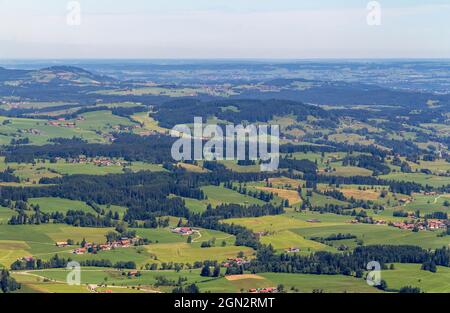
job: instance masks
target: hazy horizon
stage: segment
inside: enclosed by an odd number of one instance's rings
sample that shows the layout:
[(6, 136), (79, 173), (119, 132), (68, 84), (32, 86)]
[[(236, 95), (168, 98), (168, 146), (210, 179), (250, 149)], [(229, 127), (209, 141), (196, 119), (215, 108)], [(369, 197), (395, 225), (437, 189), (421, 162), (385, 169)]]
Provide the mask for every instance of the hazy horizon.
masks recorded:
[[(252, 0), (183, 1), (177, 0), (165, 1), (159, 0), (149, 1), (137, 0), (125, 3), (117, 0), (81, 1), (42, 0), (38, 2), (29, 0), (0, 0), (0, 60), (43, 59), (47, 60), (70, 59), (134, 59), (143, 60), (156, 59), (171, 60), (237, 59), (254, 60), (404, 59), (450, 59), (450, 4), (444, 0), (404, 0), (378, 1), (379, 9), (372, 7), (371, 1), (355, 0), (337, 2), (329, 0), (316, 1), (292, 0), (279, 1), (271, 0), (260, 1)], [(368, 22), (371, 16), (375, 18), (374, 25)]]

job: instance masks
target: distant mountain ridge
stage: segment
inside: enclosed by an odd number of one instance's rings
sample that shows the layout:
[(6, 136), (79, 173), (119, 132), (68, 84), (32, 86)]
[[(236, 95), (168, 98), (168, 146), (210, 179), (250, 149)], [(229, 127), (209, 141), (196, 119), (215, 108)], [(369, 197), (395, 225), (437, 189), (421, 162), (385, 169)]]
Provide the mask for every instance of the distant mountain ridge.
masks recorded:
[(0, 66), (0, 82), (14, 81), (18, 83), (30, 84), (34, 83), (47, 84), (55, 83), (62, 84), (68, 83), (69, 84), (92, 84), (96, 85), (99, 84), (116, 82), (116, 79), (103, 75), (95, 74), (82, 68), (71, 66), (53, 66), (37, 70), (25, 70), (7, 69)]

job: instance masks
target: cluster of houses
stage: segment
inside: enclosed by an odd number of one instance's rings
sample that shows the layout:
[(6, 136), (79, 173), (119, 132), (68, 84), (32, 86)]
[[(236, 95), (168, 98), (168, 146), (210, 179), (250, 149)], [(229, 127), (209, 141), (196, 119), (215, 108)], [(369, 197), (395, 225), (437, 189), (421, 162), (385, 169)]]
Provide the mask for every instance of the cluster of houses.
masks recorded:
[(247, 259), (236, 257), (238, 258), (228, 258), (227, 261), (223, 262), (222, 265), (222, 266), (227, 268), (233, 266), (239, 266), (244, 265), (250, 263), (250, 261), (246, 260)]
[(189, 227), (176, 227), (178, 228), (173, 228), (171, 231), (174, 233), (185, 236), (191, 235), (193, 234), (195, 230)]
[(391, 224), (391, 226), (396, 227), (400, 229), (411, 230), (417, 229), (418, 230), (434, 230), (445, 229), (447, 228), (447, 224), (445, 221), (436, 219), (430, 219), (425, 221), (405, 222), (395, 222)]
[(68, 163), (77, 164), (84, 164), (93, 163), (93, 164), (101, 167), (104, 166), (114, 166), (112, 165), (120, 166), (124, 166), (128, 164), (127, 162), (118, 160), (113, 160), (109, 158), (104, 157), (98, 158), (89, 159), (83, 156), (76, 158), (72, 158), (68, 160)]
[[(74, 128), (76, 127), (76, 123), (75, 122), (67, 121), (63, 118), (60, 118), (56, 120), (49, 120), (47, 124), (51, 126), (54, 126), (68, 128)], [(77, 119), (80, 120), (80, 118)]]
[(278, 291), (277, 287), (267, 287), (265, 288), (255, 288), (249, 289), (249, 293), (277, 293)]
[[(133, 245), (139, 241), (139, 238), (131, 238), (133, 239), (126, 238), (122, 238), (119, 240), (110, 242), (103, 244), (83, 243), (85, 244), (81, 247), (75, 249), (71, 252), (74, 254), (80, 255), (88, 253), (95, 253), (99, 251), (108, 251), (112, 249), (119, 248), (127, 248)], [(66, 242), (56, 242), (56, 246), (61, 248), (70, 245)]]
[(28, 129), (25, 129), (21, 131), (21, 132), (34, 135), (41, 135), (42, 133), (43, 132), (37, 129), (31, 128)]
[(102, 166), (111, 166), (113, 165), (122, 166), (126, 165), (126, 162), (121, 161), (117, 160), (112, 160), (108, 158), (101, 158), (99, 159), (94, 159), (92, 162), (95, 164), (93, 165)]
[(134, 129), (139, 129), (143, 127), (140, 125), (127, 126), (121, 125), (116, 125), (112, 127), (113, 130), (118, 131), (126, 131), (128, 132), (133, 130)]

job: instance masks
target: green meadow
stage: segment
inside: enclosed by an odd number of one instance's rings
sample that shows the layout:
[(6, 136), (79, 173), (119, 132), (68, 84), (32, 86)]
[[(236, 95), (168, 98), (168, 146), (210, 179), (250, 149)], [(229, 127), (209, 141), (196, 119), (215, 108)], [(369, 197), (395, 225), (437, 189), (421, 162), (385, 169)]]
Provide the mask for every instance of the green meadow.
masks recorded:
[[(312, 237), (327, 237), (333, 234), (341, 233), (345, 234), (349, 233), (355, 235), (367, 245), (380, 244), (388, 244), (397, 245), (401, 244), (416, 245), (428, 249), (433, 249), (445, 246), (450, 246), (449, 238), (437, 236), (441, 231), (429, 231), (413, 232), (406, 230), (402, 230), (384, 225), (360, 224), (350, 224), (352, 216), (341, 216), (332, 214), (306, 213), (298, 213), (295, 212), (282, 215), (274, 216), (267, 216), (255, 218), (240, 218), (223, 220), (222, 222), (238, 224), (251, 229), (255, 232), (267, 232), (267, 235), (261, 238), (262, 242), (270, 243), (273, 237), (277, 244), (274, 248), (282, 248), (294, 245), (302, 250), (307, 249), (314, 250), (314, 246), (312, 246), (308, 239)], [(352, 240), (350, 241), (336, 241), (336, 244), (344, 243), (351, 248), (356, 246), (356, 242)], [(296, 242), (292, 240), (293, 236), (292, 233), (300, 235)], [(314, 219), (321, 221), (315, 223), (307, 222)]]
[[(48, 143), (48, 140), (54, 138), (65, 138), (80, 137), (91, 142), (104, 142), (104, 139), (94, 131), (87, 129), (62, 127), (49, 125), (47, 120), (39, 119), (15, 118), (9, 118), (0, 116), (0, 133), (2, 134), (0, 137), (0, 144), (9, 144), (12, 138), (28, 138), (32, 144), (42, 145)], [(10, 122), (5, 124), (4, 120), (9, 120)]]
[[(115, 288), (136, 286), (142, 290), (157, 290), (169, 292), (176, 286), (155, 286), (158, 277), (162, 277), (175, 282), (181, 277), (186, 279), (186, 284), (196, 283), (202, 292), (223, 292), (236, 293), (247, 292), (253, 288), (276, 287), (283, 284), (285, 292), (296, 292), (311, 293), (315, 291), (334, 293), (375, 293), (381, 291), (370, 286), (362, 279), (347, 276), (335, 275), (292, 274), (280, 273), (262, 273), (255, 275), (245, 275), (231, 279), (226, 277), (212, 278), (201, 277), (199, 269), (175, 271), (171, 270), (141, 271), (141, 276), (129, 278), (121, 271), (112, 269), (92, 268), (82, 268), (80, 292), (84, 292), (85, 284), (106, 284), (114, 292), (118, 292)], [(49, 289), (53, 292), (67, 292), (70, 287), (63, 284), (69, 271), (62, 269), (50, 269), (48, 270), (30, 271), (26, 273), (15, 273), (14, 276), (27, 285), (34, 288), (38, 284), (43, 284), (43, 277), (47, 278), (52, 287), (42, 286), (45, 290)]]
[(41, 212), (48, 213), (58, 212), (65, 213), (70, 210), (79, 210), (92, 213), (95, 213), (93, 209), (84, 202), (80, 201), (58, 198), (44, 197), (42, 198), (32, 198), (28, 199), (28, 203), (39, 206)]
[(236, 204), (245, 205), (256, 204), (261, 205), (265, 203), (261, 200), (245, 195), (240, 194), (236, 191), (225, 188), (221, 186), (206, 186), (201, 188), (204, 192), (207, 197), (206, 202), (211, 204), (213, 207), (219, 205), (223, 203), (232, 203)]
[(428, 185), (434, 187), (440, 187), (445, 186), (450, 184), (450, 177), (432, 175), (428, 174), (418, 173), (401, 173), (395, 172), (397, 173), (391, 173), (387, 175), (381, 175), (380, 178), (389, 180), (393, 180), (411, 182), (422, 184), (423, 186)]
[(381, 276), (387, 283), (389, 289), (394, 289), (398, 290), (402, 287), (407, 286), (419, 287), (423, 292), (438, 293), (450, 293), (450, 268), (446, 267), (438, 266), (436, 274), (429, 271), (421, 270), (421, 264), (394, 264), (394, 270), (385, 270), (381, 272)]

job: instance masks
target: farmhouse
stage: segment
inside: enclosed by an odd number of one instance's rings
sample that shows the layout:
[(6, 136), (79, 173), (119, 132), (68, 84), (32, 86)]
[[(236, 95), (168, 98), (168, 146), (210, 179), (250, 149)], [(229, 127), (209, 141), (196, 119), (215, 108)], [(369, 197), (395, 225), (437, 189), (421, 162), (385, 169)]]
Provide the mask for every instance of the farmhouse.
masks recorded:
[(227, 261), (222, 263), (222, 266), (227, 268), (231, 266), (238, 265), (238, 266), (243, 265), (250, 263), (251, 262), (247, 260), (242, 258), (228, 258)]
[(78, 248), (74, 250), (73, 253), (79, 255), (85, 254), (87, 251), (87, 249), (85, 248)]
[(306, 222), (313, 223), (320, 223), (321, 221), (317, 219), (309, 219), (307, 220), (306, 221)]
[(248, 291), (251, 293), (277, 293), (278, 291), (279, 290), (275, 287), (268, 287), (264, 288), (253, 288)]
[(68, 245), (68, 243), (66, 242), (56, 242), (55, 245), (60, 248), (63, 247), (69, 246)]
[(127, 273), (127, 276), (130, 277), (135, 277), (140, 276), (140, 272), (138, 271), (131, 271)]
[(296, 253), (300, 252), (300, 249), (296, 247), (292, 247), (287, 249), (284, 251), (287, 253)]
[(415, 224), (411, 223), (399, 222), (395, 222), (391, 225), (400, 229), (409, 230), (411, 230), (415, 228)]
[(192, 235), (194, 231), (192, 228), (188, 227), (178, 227), (171, 230), (173, 231), (171, 232), (185, 236), (190, 235)]
[(399, 203), (403, 204), (407, 204), (412, 202), (412, 199), (410, 198), (402, 198), (398, 200), (399, 202)]
[(445, 223), (446, 222), (444, 222), (440, 220), (434, 219), (432, 220), (428, 220), (427, 223), (427, 229), (430, 230), (445, 229), (447, 227)]

